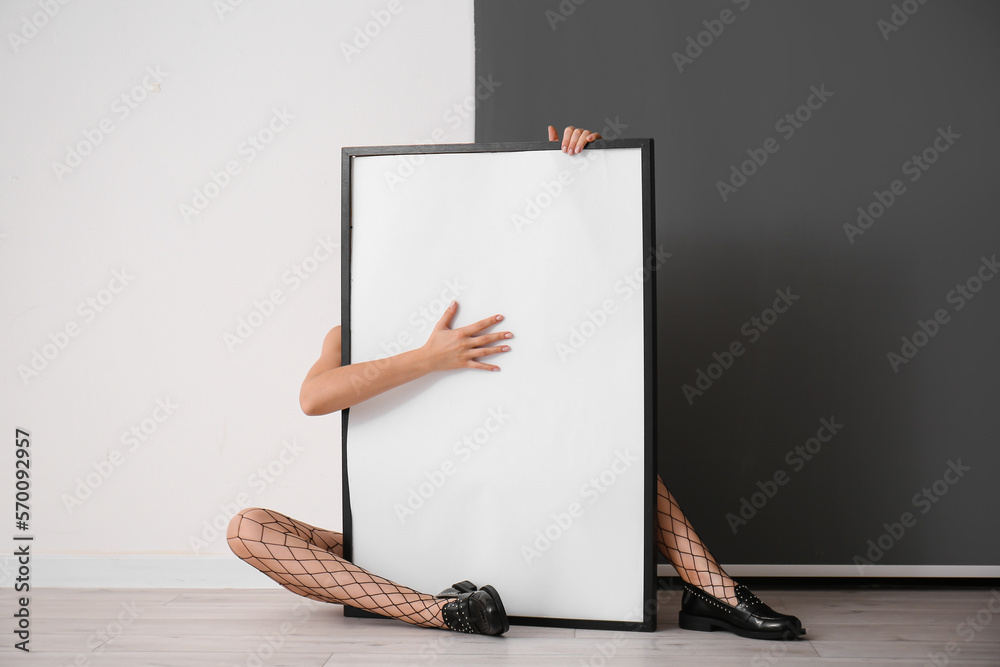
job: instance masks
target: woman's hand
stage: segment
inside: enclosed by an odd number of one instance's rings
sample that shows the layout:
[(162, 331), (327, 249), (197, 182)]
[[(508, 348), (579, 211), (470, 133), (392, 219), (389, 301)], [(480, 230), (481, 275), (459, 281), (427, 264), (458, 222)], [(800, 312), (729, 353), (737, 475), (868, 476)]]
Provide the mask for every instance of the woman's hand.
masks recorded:
[[(580, 128), (576, 128), (572, 126), (567, 126), (564, 131), (561, 148), (562, 151), (571, 154), (577, 154), (581, 152), (587, 143), (603, 138), (600, 134)], [(555, 127), (550, 125), (548, 128), (548, 137), (550, 141), (558, 141), (559, 137)]]
[(481, 346), (513, 337), (510, 331), (478, 335), (483, 331), (503, 319), (503, 315), (496, 315), (457, 329), (449, 328), (457, 310), (457, 303), (453, 301), (433, 329), (426, 343), (419, 350), (428, 371), (434, 371), (467, 368), (500, 371), (500, 367), (475, 361), (476, 358), (509, 351), (510, 347), (505, 345), (488, 347)]

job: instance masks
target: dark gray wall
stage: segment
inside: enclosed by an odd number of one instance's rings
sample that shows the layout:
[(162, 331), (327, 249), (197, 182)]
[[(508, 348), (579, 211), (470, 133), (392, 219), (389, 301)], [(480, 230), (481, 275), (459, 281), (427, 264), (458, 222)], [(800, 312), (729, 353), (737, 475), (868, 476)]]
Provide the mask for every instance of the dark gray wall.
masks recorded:
[[(655, 137), (657, 239), (674, 256), (657, 272), (661, 469), (663, 477), (711, 549), (727, 563), (850, 564), (859, 556), (879, 564), (1000, 565), (997, 486), (1000, 391), (1000, 287), (998, 207), (1000, 132), (1000, 2), (963, 0), (896, 2), (898, 30), (893, 30), (893, 1), (678, 1), (482, 0), (476, 2), (476, 73), (500, 83), (477, 107), (476, 141), (543, 139), (547, 124), (579, 126), (607, 132), (622, 124), (621, 137)], [(687, 398), (683, 389), (736, 341), (744, 350), (702, 394)], [(766, 162), (724, 201), (717, 184), (770, 140)], [(860, 234), (844, 229), (898, 180), (894, 202)], [(942, 320), (907, 362), (893, 367), (889, 356), (936, 314)], [(679, 68), (675, 58), (726, 9), (724, 29)], [(773, 305), (777, 290), (791, 290), (791, 304), (763, 332), (752, 321)], [(840, 425), (828, 442), (804, 456), (794, 453), (816, 435), (823, 418)], [(951, 131), (935, 161), (924, 170), (909, 161)], [(762, 506), (744, 523), (732, 524), (744, 498)], [(775, 122), (811, 101), (798, 128)], [(951, 463), (970, 469), (947, 473)]]

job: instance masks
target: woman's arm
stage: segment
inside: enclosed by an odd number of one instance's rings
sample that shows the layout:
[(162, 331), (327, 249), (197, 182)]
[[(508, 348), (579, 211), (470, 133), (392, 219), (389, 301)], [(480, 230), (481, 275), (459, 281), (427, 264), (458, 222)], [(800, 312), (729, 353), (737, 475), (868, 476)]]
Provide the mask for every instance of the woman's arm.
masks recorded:
[(300, 391), (300, 405), (304, 413), (311, 416), (329, 414), (349, 407), (374, 396), (435, 371), (462, 368), (473, 368), (498, 371), (498, 366), (477, 362), (476, 358), (508, 351), (510, 346), (480, 347), (485, 344), (512, 337), (509, 331), (479, 335), (482, 331), (502, 320), (503, 315), (496, 315), (458, 329), (449, 328), (457, 309), (457, 302), (452, 302), (432, 331), (423, 347), (383, 359), (341, 366), (341, 326), (334, 327), (325, 338), (320, 357), (307, 374)]
[[(449, 328), (458, 304), (452, 301), (423, 347), (384, 359), (341, 366), (341, 326), (334, 327), (325, 338), (320, 357), (307, 374), (300, 391), (300, 405), (304, 413), (311, 416), (327, 414), (341, 410), (432, 372), (458, 368), (477, 368), (485, 370), (500, 371), (499, 367), (475, 361), (479, 357), (509, 351), (509, 346), (480, 347), (485, 344), (512, 337), (511, 332), (478, 335), (482, 331), (503, 319), (501, 314), (455, 330)], [(568, 125), (564, 131), (561, 148), (565, 152), (572, 154), (580, 153), (588, 143), (602, 138), (600, 134)], [(559, 136), (554, 126), (548, 126), (548, 140), (559, 141)]]

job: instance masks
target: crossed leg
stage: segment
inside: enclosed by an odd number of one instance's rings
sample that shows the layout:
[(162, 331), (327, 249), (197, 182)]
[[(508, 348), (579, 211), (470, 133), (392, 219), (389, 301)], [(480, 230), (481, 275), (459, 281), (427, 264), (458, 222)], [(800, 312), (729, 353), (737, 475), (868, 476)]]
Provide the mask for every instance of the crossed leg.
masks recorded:
[(237, 556), (292, 592), (310, 599), (353, 606), (423, 627), (446, 628), (441, 609), (449, 600), (424, 594), (368, 572), (343, 558), (343, 539), (341, 534), (312, 526), (275, 511), (259, 508), (248, 508), (233, 516), (227, 532), (227, 543)]
[[(448, 600), (424, 594), (373, 574), (343, 558), (343, 535), (339, 533), (315, 527), (273, 510), (249, 508), (237, 513), (228, 526), (227, 541), (234, 554), (291, 592), (314, 600), (350, 605), (424, 627), (446, 628), (441, 610)], [(658, 478), (658, 524), (657, 539), (660, 550), (669, 559), (685, 582), (699, 587), (721, 600), (736, 606), (735, 583), (724, 571), (702, 542), (662, 480)]]

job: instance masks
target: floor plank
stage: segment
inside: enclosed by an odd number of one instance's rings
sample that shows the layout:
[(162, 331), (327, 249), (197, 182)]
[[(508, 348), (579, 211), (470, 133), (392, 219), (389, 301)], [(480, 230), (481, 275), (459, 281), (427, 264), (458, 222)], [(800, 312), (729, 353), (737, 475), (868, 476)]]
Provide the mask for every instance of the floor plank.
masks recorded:
[(681, 598), (677, 590), (661, 591), (656, 633), (632, 633), (514, 625), (504, 637), (487, 637), (419, 628), (390, 620), (346, 618), (341, 607), (299, 598), (284, 590), (128, 589), (42, 589), (32, 593), (31, 657), (14, 649), (15, 637), (9, 632), (0, 634), (0, 664), (64, 667), (70, 665), (191, 667), (197, 665), (248, 665), (322, 667), (369, 665), (420, 667), (481, 664), (603, 666), (633, 667), (677, 663), (695, 667), (725, 665), (796, 667), (898, 667), (929, 664), (946, 656), (948, 667), (1000, 666), (1000, 596), (994, 588), (764, 589), (754, 591), (773, 608), (800, 616), (808, 630), (807, 638), (796, 642), (760, 642), (722, 632), (706, 633), (684, 631), (676, 625)]

